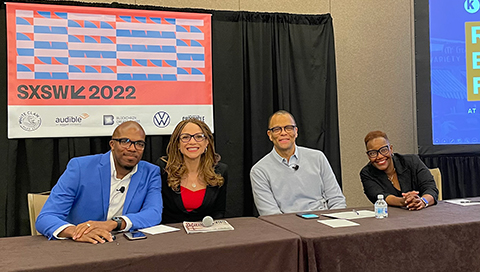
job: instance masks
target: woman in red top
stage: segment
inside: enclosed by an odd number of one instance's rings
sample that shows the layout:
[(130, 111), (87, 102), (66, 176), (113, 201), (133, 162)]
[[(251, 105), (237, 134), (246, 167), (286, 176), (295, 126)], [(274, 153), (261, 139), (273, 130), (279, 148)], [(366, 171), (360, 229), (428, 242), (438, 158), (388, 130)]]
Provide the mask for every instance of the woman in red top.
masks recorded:
[(162, 157), (156, 160), (161, 169), (162, 181), (162, 194), (164, 207), (162, 217), (162, 223), (172, 223), (186, 221), (201, 221), (207, 214), (215, 219), (223, 218), (225, 213), (226, 198), (227, 166), (219, 162), (220, 156), (215, 152), (213, 135), (207, 125), (203, 122), (192, 118), (179, 123), (172, 134), (167, 149), (168, 158)]

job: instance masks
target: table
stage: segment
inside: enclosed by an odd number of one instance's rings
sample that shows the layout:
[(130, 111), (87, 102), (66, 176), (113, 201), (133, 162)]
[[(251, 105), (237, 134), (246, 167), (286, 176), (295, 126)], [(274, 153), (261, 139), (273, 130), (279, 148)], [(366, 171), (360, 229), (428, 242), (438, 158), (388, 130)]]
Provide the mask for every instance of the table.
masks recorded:
[[(389, 217), (385, 219), (368, 218), (353, 220), (361, 225), (357, 226), (340, 228), (332, 228), (313, 220), (308, 220), (300, 218), (294, 214), (263, 216), (259, 218), (297, 234), (301, 237), (303, 246), (305, 271), (360, 271), (364, 272), (381, 271), (480, 271), (480, 205), (465, 207), (444, 202), (438, 204), (419, 211), (409, 211), (405, 209), (394, 207), (389, 207)], [(351, 209), (312, 212), (319, 215), (330, 212), (347, 211)], [(373, 210), (373, 206), (364, 209)], [(318, 219), (329, 219), (322, 216)]]
[(256, 218), (232, 218), (227, 220), (236, 230), (229, 231), (194, 234), (187, 234), (181, 224), (173, 224), (169, 225), (182, 229), (180, 231), (155, 235), (147, 235), (148, 239), (133, 241), (128, 240), (122, 235), (118, 235), (115, 242), (95, 245), (65, 240), (48, 241), (44, 236), (31, 236), (4, 238), (0, 239), (0, 271), (23, 271), (27, 270), (46, 271), (187, 271), (303, 271), (303, 258), (301, 254), (301, 240), (297, 235), (278, 227)]

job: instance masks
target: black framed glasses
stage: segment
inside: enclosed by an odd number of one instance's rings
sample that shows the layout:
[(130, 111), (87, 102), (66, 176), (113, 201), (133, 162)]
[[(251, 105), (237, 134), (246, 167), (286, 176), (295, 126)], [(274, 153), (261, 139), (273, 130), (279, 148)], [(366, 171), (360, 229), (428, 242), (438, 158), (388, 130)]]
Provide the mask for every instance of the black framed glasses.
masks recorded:
[(378, 156), (378, 152), (379, 153), (384, 156), (385, 156), (389, 155), (389, 151), (390, 147), (389, 145), (384, 145), (386, 146), (382, 146), (380, 149), (376, 150), (368, 150), (366, 153), (369, 157), (374, 158), (376, 158)]
[(296, 126), (294, 125), (286, 125), (288, 126), (280, 127), (280, 126), (269, 128), (268, 131), (270, 131), (275, 134), (278, 134), (282, 132), (282, 130), (285, 130), (285, 132), (290, 133), (292, 133), (294, 130)]
[(192, 135), (190, 134), (184, 133), (180, 135), (179, 139), (184, 143), (186, 143), (190, 141), (192, 137), (197, 142), (201, 142), (205, 140), (206, 137), (205, 136), (203, 133), (197, 133)]
[(124, 148), (130, 148), (131, 145), (134, 145), (135, 149), (138, 150), (144, 150), (145, 146), (146, 146), (146, 142), (142, 140), (137, 141), (133, 141), (127, 138), (112, 138), (112, 140), (119, 142), (120, 146)]

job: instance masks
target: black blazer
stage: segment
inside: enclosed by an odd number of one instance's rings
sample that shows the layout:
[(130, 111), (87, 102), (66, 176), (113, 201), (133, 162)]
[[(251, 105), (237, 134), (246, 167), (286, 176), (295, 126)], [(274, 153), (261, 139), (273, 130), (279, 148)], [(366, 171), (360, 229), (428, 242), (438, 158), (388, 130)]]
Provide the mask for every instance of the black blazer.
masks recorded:
[(167, 183), (167, 174), (164, 170), (167, 164), (160, 158), (155, 162), (160, 168), (160, 172), (162, 180), (162, 193), (163, 203), (162, 224), (171, 223), (176, 223), (186, 221), (201, 221), (204, 217), (209, 215), (215, 219), (223, 218), (225, 214), (226, 200), (226, 190), (228, 177), (227, 170), (227, 165), (223, 163), (218, 163), (215, 168), (215, 172), (221, 175), (224, 179), (224, 184), (220, 187), (207, 185), (204, 199), (200, 207), (190, 212), (186, 210), (183, 204), (180, 191), (175, 191), (170, 188)]
[(419, 195), (430, 194), (434, 199), (436, 204), (438, 199), (438, 191), (434, 179), (429, 170), (417, 155), (403, 155), (396, 153), (392, 157), (401, 189), (401, 191), (397, 190), (388, 179), (388, 178), (384, 171), (379, 170), (369, 162), (361, 171), (360, 176), (364, 188), (364, 192), (368, 198), (372, 203), (376, 202), (378, 194), (383, 194), (385, 200), (390, 194), (401, 198), (403, 193), (414, 190), (419, 191)]

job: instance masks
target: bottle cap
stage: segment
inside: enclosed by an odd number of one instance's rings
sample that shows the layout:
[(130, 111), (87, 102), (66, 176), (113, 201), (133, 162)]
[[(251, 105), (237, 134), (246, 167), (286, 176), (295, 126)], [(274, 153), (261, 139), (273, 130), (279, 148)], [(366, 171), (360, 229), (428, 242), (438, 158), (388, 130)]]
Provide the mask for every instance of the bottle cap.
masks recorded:
[(378, 194), (377, 197), (378, 200), (383, 200), (384, 198), (385, 197), (381, 194)]

